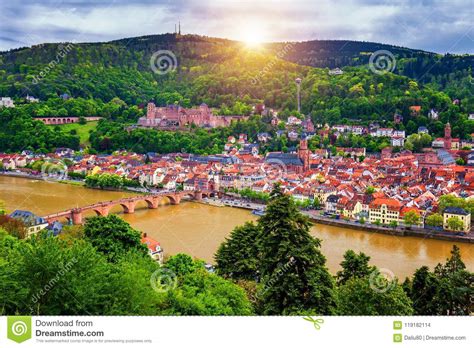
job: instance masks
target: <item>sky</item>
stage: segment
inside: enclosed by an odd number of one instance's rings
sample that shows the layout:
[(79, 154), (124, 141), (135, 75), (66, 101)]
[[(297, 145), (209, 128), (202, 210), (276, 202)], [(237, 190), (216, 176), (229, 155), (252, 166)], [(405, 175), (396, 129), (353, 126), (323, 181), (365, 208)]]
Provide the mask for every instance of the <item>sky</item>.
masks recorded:
[(474, 0), (386, 0), (233, 0), (59, 0), (0, 0), (0, 51), (47, 42), (86, 42), (107, 41), (127, 37), (173, 32), (176, 23), (181, 22), (182, 34), (196, 34), (248, 41), (301, 41), (317, 39), (343, 39), (378, 42), (442, 53), (474, 53)]

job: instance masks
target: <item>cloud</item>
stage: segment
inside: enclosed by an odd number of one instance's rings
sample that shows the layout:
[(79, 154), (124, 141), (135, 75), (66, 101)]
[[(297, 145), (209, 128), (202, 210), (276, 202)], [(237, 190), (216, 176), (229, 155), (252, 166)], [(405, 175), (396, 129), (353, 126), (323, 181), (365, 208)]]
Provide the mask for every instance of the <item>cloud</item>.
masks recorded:
[(326, 39), (348, 39), (380, 42), (444, 53), (474, 53), (474, 34), (472, 21), (474, 8), (472, 0), (435, 0), (347, 0), (341, 1), (319, 0), (139, 0), (97, 0), (93, 1), (61, 0), (47, 0), (43, 1), (25, 0), (2, 5), (0, 16), (0, 50), (46, 42), (76, 41), (103, 41), (127, 37), (172, 32), (179, 19), (184, 32), (242, 40), (243, 33), (257, 29), (261, 36), (268, 41)]

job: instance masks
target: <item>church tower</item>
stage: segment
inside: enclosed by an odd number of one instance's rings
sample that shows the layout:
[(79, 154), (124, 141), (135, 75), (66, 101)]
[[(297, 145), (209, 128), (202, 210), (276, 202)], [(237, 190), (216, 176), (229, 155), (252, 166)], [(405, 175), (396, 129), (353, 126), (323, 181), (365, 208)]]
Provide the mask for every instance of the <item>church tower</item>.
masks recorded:
[(303, 171), (306, 171), (310, 169), (310, 151), (308, 148), (308, 143), (307, 139), (301, 139), (300, 144), (298, 152), (298, 156), (303, 163)]
[(445, 125), (444, 134), (444, 146), (446, 150), (451, 150), (452, 137), (451, 136), (451, 127), (449, 122)]

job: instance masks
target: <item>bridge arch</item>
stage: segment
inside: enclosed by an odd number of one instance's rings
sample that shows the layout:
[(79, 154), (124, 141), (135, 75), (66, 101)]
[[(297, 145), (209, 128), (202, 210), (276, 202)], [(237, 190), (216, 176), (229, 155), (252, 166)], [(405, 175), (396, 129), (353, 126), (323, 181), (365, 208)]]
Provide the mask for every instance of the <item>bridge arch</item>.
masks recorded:
[(168, 198), (170, 201), (171, 205), (176, 205), (180, 203), (181, 198), (180, 196), (170, 195), (165, 195), (164, 197)]
[(184, 192), (181, 196), (181, 198), (186, 198), (184, 197), (193, 198), (194, 200), (195, 194), (195, 193), (191, 191), (186, 192), (185, 190)]
[(119, 203), (122, 208), (124, 213), (129, 214), (134, 213), (135, 209), (135, 207), (138, 201), (128, 201), (130, 202)]
[(156, 209), (158, 207), (159, 203), (159, 199), (155, 198), (144, 198), (143, 201), (145, 201), (149, 209)]
[(101, 211), (102, 210), (97, 209), (96, 210), (95, 208), (91, 210), (96, 213), (97, 216), (107, 216), (102, 214), (104, 213)]
[(94, 211), (97, 215), (98, 216), (108, 216), (110, 209), (113, 206), (111, 205), (100, 205), (102, 206), (92, 207), (91, 210)]

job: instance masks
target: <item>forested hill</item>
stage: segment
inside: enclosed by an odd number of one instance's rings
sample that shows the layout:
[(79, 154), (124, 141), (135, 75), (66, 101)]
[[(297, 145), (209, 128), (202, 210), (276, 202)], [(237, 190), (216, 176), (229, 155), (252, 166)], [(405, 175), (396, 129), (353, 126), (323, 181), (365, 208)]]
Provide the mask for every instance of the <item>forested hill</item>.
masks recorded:
[[(299, 64), (323, 68), (327, 67), (330, 68), (367, 64), (370, 56), (374, 52), (384, 50), (391, 52), (397, 58), (402, 58), (425, 57), (432, 58), (438, 55), (434, 53), (385, 44), (371, 42), (367, 42), (344, 40), (311, 40), (313, 41), (295, 42), (289, 42), (292, 47), (284, 58)], [(274, 50), (280, 50), (289, 43), (275, 43), (271, 45)]]
[[(301, 93), (302, 113), (312, 118), (315, 123), (355, 122), (366, 125), (375, 121), (392, 127), (395, 112), (403, 116), (403, 123), (396, 126), (415, 134), (419, 126), (427, 126), (432, 134), (441, 135), (446, 121), (451, 121), (453, 135), (464, 139), (474, 132), (474, 121), (469, 120), (469, 114), (474, 112), (474, 88), (470, 68), (465, 68), (463, 60), (473, 57), (441, 56), (431, 53), (370, 43), (349, 43), (341, 47), (329, 41), (320, 41), (319, 49), (306, 49), (309, 43), (293, 44), (269, 44), (254, 50), (239, 42), (192, 35), (165, 34), (123, 39), (102, 43), (46, 44), (0, 53), (0, 96), (13, 97), (16, 108), (0, 108), (0, 121), (4, 126), (0, 131), (0, 150), (14, 151), (25, 148), (45, 150), (60, 146), (77, 148), (79, 140), (73, 134), (66, 137), (60, 132), (54, 132), (39, 122), (33, 125), (31, 117), (64, 116), (100, 116), (115, 123), (113, 129), (103, 126), (91, 141), (92, 145), (101, 143), (105, 138), (109, 140), (123, 129), (123, 123), (134, 124), (143, 113), (143, 108), (150, 99), (161, 105), (177, 103), (185, 107), (189, 107), (206, 103), (221, 115), (238, 114), (250, 115), (253, 105), (263, 102), (268, 107), (277, 109), (281, 119), (297, 114), (295, 78), (302, 78)], [(381, 74), (373, 72), (366, 64), (371, 51), (383, 49), (392, 52), (396, 60), (396, 70)], [(443, 69), (439, 75), (431, 75), (431, 83), (426, 83), (402, 75), (399, 70), (410, 71), (407, 67), (419, 61), (424, 65), (434, 63), (430, 71), (436, 71), (436, 60), (441, 60)], [(171, 52), (174, 67), (165, 74), (156, 73), (159, 60), (153, 58), (156, 53), (164, 50)], [(330, 69), (341, 62), (344, 73), (340, 75), (330, 75)], [(321, 67), (308, 66), (317, 62), (297, 59), (317, 55)], [(428, 112), (432, 109), (439, 110), (439, 120), (428, 119)], [(421, 106), (420, 115), (412, 115), (409, 108), (414, 105)], [(26, 94), (39, 98), (40, 103), (26, 103)], [(31, 136), (31, 129), (42, 132), (40, 136)], [(64, 100), (58, 96), (67, 94), (73, 98)], [(123, 140), (113, 145), (123, 149)], [(106, 148), (96, 145), (100, 151)]]
[[(453, 98), (470, 83), (472, 87), (471, 69), (474, 64), (474, 56), (444, 56), (424, 51), (368, 42), (324, 40), (295, 43), (283, 43), (267, 44), (263, 49), (251, 52), (239, 42), (193, 35), (162, 34), (123, 39), (109, 42), (70, 44), (66, 43), (37, 45), (30, 48), (23, 48), (0, 53), (0, 95), (18, 97), (31, 94), (46, 100), (50, 96), (66, 93), (76, 97), (98, 98), (106, 102), (117, 96), (129, 104), (138, 104), (157, 97), (159, 102), (167, 102), (156, 95), (158, 90), (171, 93), (178, 92), (182, 97), (179, 101), (183, 103), (199, 104), (204, 101), (211, 105), (231, 104), (237, 100), (246, 98), (247, 102), (261, 100), (274, 107), (285, 106), (267, 94), (277, 91), (279, 99), (290, 92), (286, 85), (296, 74), (303, 75), (308, 71), (307, 67), (327, 68), (366, 65), (372, 52), (383, 50), (391, 52), (396, 60), (394, 73), (407, 76), (423, 83), (432, 83), (435, 89), (446, 91)], [(154, 74), (150, 67), (150, 59), (153, 53), (160, 50), (170, 50), (177, 56), (177, 68), (175, 72), (166, 76)], [(470, 89), (461, 94), (473, 94)], [(284, 60), (295, 64), (285, 64)]]
[[(128, 104), (140, 104), (154, 98), (159, 104), (178, 101), (183, 105), (195, 105), (204, 102), (212, 106), (224, 104), (232, 104), (237, 100), (243, 100), (248, 103), (268, 98), (268, 104), (278, 104), (274, 99), (264, 94), (268, 91), (280, 91), (279, 97), (285, 97), (283, 92), (298, 75), (304, 74), (309, 68), (280, 60), (273, 62), (271, 72), (267, 77), (277, 76), (278, 81), (266, 79), (259, 85), (251, 83), (273, 58), (269, 53), (246, 50), (240, 43), (219, 39), (214, 39), (192, 35), (180, 36), (166, 34), (127, 39), (105, 43), (67, 44), (45, 44), (3, 53), (0, 57), (0, 96), (22, 97), (28, 93), (43, 100), (64, 93), (77, 97), (97, 98), (107, 102), (117, 96)], [(157, 74), (151, 68), (159, 62), (151, 60), (153, 53), (161, 50), (170, 50), (176, 57), (176, 69), (166, 74)], [(58, 59), (58, 53), (67, 52)]]
[[(371, 54), (378, 51), (387, 51), (394, 55), (393, 72), (412, 78), (424, 83), (438, 83), (442, 89), (448, 87), (450, 82), (471, 76), (472, 81), (472, 67), (474, 67), (474, 55), (456, 55), (448, 54), (444, 55), (413, 49), (378, 43), (341, 40), (315, 40), (303, 42), (291, 43), (291, 49), (287, 51), (284, 58), (297, 64), (323, 68), (332, 68), (348, 66), (354, 66), (368, 64)], [(285, 43), (276, 43), (271, 47), (277, 52), (283, 49)]]

